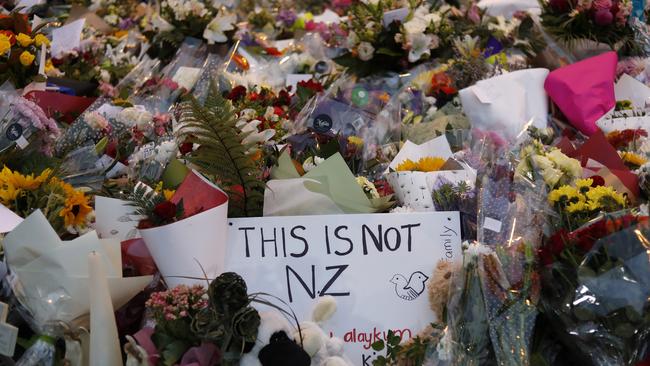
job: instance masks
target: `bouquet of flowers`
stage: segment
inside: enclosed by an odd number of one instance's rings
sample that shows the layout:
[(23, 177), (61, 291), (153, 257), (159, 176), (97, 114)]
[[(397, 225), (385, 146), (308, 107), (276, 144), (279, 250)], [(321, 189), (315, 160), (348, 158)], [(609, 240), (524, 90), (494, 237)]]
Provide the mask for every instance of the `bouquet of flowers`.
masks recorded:
[(650, 290), (647, 283), (643, 278), (650, 269), (644, 243), (648, 234), (648, 218), (626, 211), (605, 215), (573, 232), (561, 231), (554, 235), (542, 249), (541, 257), (545, 265), (542, 272), (544, 285), (541, 306), (546, 320), (550, 321), (553, 337), (576, 354), (576, 358), (597, 365), (617, 364), (624, 365), (635, 365), (647, 357), (647, 336), (648, 308), (647, 295)]
[(581, 40), (587, 40), (606, 44), (613, 49), (619, 50), (623, 53), (639, 53), (639, 48), (634, 37), (634, 31), (630, 24), (630, 15), (632, 8), (632, 2), (627, 0), (615, 1), (606, 0), (586, 1), (558, 0), (541, 1), (542, 7), (541, 17), (544, 28), (561, 41), (572, 47), (576, 47)]
[(43, 66), (47, 70), (47, 65), (39, 65), (36, 61), (36, 54), (40, 51), (46, 53), (51, 41), (37, 29), (32, 30), (30, 22), (27, 16), (16, 11), (6, 15), (4, 14), (0, 15), (0, 85), (8, 80), (18, 88), (22, 88), (34, 80), (38, 79), (39, 71), (39, 66)]
[(5, 166), (0, 173), (0, 203), (7, 207), (22, 217), (26, 217), (39, 208), (59, 235), (83, 232), (91, 221), (93, 210), (86, 195), (81, 191), (64, 182), (55, 176), (53, 170), (47, 169), (38, 174), (22, 174)]

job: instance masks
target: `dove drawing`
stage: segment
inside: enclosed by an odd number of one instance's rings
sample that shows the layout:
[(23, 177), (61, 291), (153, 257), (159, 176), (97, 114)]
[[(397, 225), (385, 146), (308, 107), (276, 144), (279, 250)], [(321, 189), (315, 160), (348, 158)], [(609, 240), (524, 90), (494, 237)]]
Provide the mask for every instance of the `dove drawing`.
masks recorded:
[(419, 271), (415, 271), (417, 272), (412, 273), (408, 281), (406, 279), (403, 275), (399, 274), (395, 274), (389, 282), (395, 285), (395, 292), (399, 298), (404, 300), (411, 301), (417, 298), (423, 293), (425, 288), (425, 284), (429, 277)]

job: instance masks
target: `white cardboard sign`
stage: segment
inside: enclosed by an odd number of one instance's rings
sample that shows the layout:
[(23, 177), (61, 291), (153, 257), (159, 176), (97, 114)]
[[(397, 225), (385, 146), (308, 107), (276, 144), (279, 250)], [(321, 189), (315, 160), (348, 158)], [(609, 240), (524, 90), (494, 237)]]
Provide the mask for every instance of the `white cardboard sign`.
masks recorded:
[(310, 320), (313, 307), (319, 296), (332, 295), (337, 299), (337, 310), (333, 317), (322, 326), (325, 332), (345, 340), (345, 352), (355, 365), (369, 365), (376, 355), (370, 344), (384, 338), (388, 330), (396, 331), (404, 340), (415, 335), (428, 324), (436, 320), (429, 306), (426, 286), (439, 259), (453, 261), (461, 257), (460, 221), (458, 212), (429, 212), (423, 213), (338, 215), (229, 219), (226, 270), (239, 273), (247, 282), (249, 293), (264, 292), (277, 296), (289, 304), (300, 320)]

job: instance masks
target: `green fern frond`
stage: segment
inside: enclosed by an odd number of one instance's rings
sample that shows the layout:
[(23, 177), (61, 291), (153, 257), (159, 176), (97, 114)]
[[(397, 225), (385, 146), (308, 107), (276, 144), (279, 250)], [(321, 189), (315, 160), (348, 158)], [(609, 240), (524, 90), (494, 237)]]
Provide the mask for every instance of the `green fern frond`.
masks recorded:
[(129, 202), (129, 206), (135, 207), (135, 212), (132, 214), (145, 217), (150, 217), (156, 205), (166, 201), (163, 195), (151, 190), (144, 184), (140, 184), (134, 188), (133, 192), (129, 194), (126, 198)]
[(194, 98), (190, 99), (181, 106), (180, 131), (181, 139), (188, 138), (198, 144), (199, 148), (189, 154), (187, 158), (200, 172), (209, 177), (213, 178), (222, 185), (230, 197), (229, 212), (229, 217), (254, 216), (261, 216), (263, 203), (264, 183), (259, 179), (260, 171), (252, 159), (247, 153), (248, 147), (242, 144), (245, 134), (240, 133), (236, 125), (236, 114), (230, 101), (223, 98), (213, 84), (203, 106)]

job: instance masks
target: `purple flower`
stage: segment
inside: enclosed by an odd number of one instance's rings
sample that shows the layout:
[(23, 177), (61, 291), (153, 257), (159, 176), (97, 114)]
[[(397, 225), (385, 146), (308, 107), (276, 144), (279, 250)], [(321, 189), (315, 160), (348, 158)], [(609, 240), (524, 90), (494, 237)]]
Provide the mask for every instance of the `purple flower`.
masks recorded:
[(293, 10), (289, 9), (281, 9), (276, 17), (276, 20), (282, 23), (283, 23), (283, 25), (287, 27), (291, 27), (295, 22), (297, 20), (297, 16)]
[(135, 22), (133, 19), (129, 18), (126, 18), (122, 19), (118, 26), (120, 30), (126, 30), (131, 28), (135, 26)]
[(605, 26), (609, 25), (613, 22), (614, 18), (613, 14), (607, 9), (600, 9), (595, 13), (594, 18), (595, 23), (601, 26)]

